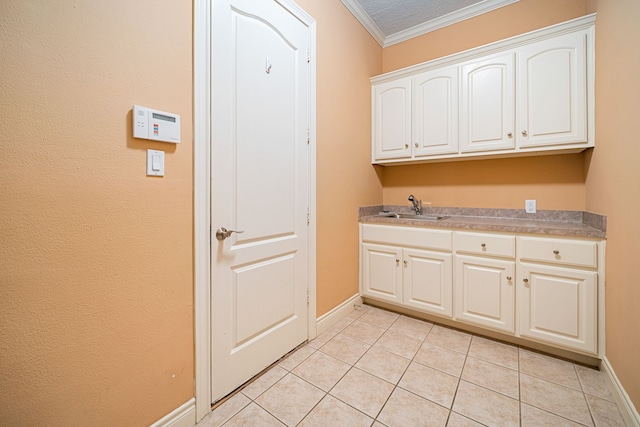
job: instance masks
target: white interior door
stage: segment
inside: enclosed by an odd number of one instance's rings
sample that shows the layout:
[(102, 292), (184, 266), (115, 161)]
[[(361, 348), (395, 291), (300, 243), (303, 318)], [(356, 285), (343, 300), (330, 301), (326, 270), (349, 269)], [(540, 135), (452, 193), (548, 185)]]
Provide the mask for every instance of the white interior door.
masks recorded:
[[(308, 216), (310, 187), (309, 146), (308, 141), (310, 106), (309, 28), (276, 1), (230, 0), (213, 2), (211, 61), (211, 109), (212, 165), (211, 178), (212, 270), (211, 275), (212, 401), (218, 400), (307, 339), (309, 244)], [(216, 229), (238, 230), (223, 240), (216, 239)]]

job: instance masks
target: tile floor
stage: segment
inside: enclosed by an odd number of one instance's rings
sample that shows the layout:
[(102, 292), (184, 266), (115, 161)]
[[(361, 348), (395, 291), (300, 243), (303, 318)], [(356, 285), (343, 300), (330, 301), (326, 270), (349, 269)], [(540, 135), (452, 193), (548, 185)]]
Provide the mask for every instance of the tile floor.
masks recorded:
[(372, 307), (364, 306), (339, 322), (333, 329), (322, 334), (281, 361), (205, 417), (199, 426), (306, 426), (339, 427), (362, 426), (387, 427), (434, 426), (624, 426), (624, 422), (599, 371), (527, 350)]

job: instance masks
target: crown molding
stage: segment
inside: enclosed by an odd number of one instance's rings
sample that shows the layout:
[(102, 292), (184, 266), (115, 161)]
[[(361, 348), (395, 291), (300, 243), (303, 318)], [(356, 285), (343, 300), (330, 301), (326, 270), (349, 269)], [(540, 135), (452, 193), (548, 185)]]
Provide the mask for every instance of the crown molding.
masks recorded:
[(341, 0), (342, 2), (383, 48), (420, 36), (427, 33), (456, 23), (491, 11), (520, 1), (521, 0), (485, 0), (467, 7), (405, 30), (386, 36), (384, 34), (371, 18), (360, 5), (357, 0)]
[(385, 39), (385, 35), (377, 25), (361, 6), (357, 0), (341, 0), (342, 2), (347, 8), (356, 18), (373, 37), (381, 46), (384, 46)]

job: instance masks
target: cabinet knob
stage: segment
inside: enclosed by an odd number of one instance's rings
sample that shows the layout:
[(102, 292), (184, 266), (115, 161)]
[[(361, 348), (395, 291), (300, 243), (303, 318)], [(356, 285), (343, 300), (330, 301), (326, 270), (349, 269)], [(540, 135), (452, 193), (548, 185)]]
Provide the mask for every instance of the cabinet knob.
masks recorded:
[(513, 135), (512, 132), (508, 132), (510, 133), (507, 133), (508, 138), (512, 138)]
[(398, 259), (395, 260), (397, 265), (398, 263), (399, 265), (400, 260)]
[(510, 276), (508, 276), (506, 277), (507, 281), (511, 281), (512, 279), (512, 277)]
[(417, 148), (419, 147), (419, 144), (417, 143), (414, 144), (416, 149)]
[(481, 246), (483, 249), (486, 249), (486, 244), (484, 243), (482, 243)]
[(524, 277), (523, 281), (526, 285), (529, 281), (529, 279), (525, 278)]
[(403, 262), (406, 267), (408, 263), (405, 259)]
[(553, 250), (554, 255), (559, 255), (560, 251), (558, 250)]
[(409, 144), (404, 144), (405, 149), (408, 149), (409, 148)]
[(528, 131), (524, 130), (522, 131), (522, 135), (526, 137), (527, 136), (527, 132)]

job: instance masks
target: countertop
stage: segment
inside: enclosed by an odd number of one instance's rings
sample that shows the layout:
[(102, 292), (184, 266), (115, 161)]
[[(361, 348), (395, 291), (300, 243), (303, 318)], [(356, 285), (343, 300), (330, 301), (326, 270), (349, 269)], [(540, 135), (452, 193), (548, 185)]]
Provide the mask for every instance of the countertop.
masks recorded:
[(602, 239), (606, 238), (606, 217), (601, 215), (583, 211), (538, 210), (536, 214), (526, 214), (524, 210), (506, 209), (460, 208), (423, 206), (423, 215), (432, 215), (445, 216), (446, 218), (435, 221), (428, 221), (400, 218), (391, 218), (380, 215), (383, 210), (395, 213), (413, 213), (411, 206), (378, 205), (359, 208), (359, 222), (364, 223), (369, 223), (395, 225), (407, 225), (432, 228), (441, 228), (501, 232), (537, 234), (555, 236), (594, 238)]

